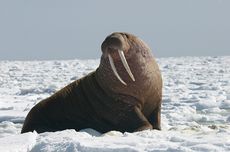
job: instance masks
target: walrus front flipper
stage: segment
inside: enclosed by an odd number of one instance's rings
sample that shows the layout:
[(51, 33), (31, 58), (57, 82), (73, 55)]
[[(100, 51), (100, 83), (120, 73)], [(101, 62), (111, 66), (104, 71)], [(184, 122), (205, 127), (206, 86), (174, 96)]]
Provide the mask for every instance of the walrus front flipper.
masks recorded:
[[(135, 127), (133, 131), (131, 132), (135, 131), (133, 132), (140, 131), (149, 129), (153, 129), (153, 127), (141, 111), (138, 107), (134, 107), (134, 110), (135, 114), (134, 112), (132, 118), (131, 116), (132, 120), (129, 122), (133, 122), (132, 126), (133, 125)], [(129, 121), (128, 119), (127, 121)]]
[(155, 129), (161, 130), (161, 125), (160, 127), (161, 121), (161, 105), (159, 105), (151, 114), (149, 118), (148, 119), (151, 124), (152, 124), (154, 130)]
[(134, 132), (139, 131), (150, 129), (153, 129), (153, 127), (149, 122), (148, 120), (144, 115), (139, 108), (135, 108), (135, 110), (138, 116), (141, 120), (143, 122), (139, 123), (142, 124), (142, 125), (135, 129)]

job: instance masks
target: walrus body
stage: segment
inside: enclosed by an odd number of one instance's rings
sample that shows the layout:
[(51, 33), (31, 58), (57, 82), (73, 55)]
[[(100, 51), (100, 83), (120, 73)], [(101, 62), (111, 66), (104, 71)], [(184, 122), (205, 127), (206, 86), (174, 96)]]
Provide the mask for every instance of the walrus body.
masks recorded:
[[(92, 128), (103, 133), (112, 130), (117, 130), (123, 132), (130, 132), (139, 131), (147, 129), (160, 129), (160, 118), (162, 91), (162, 78), (157, 64), (153, 57), (149, 48), (145, 43), (138, 38), (130, 34), (124, 33), (113, 33), (106, 38), (102, 45), (102, 55), (100, 65), (95, 71), (80, 79), (73, 82), (50, 97), (40, 102), (31, 109), (25, 120), (21, 133), (37, 130), (38, 133), (49, 131), (55, 131), (67, 129), (73, 129), (78, 130), (86, 128)], [(118, 50), (122, 50), (128, 63), (132, 73), (130, 74), (125, 71), (129, 71), (122, 66), (122, 62), (117, 53)], [(115, 68), (118, 71), (116, 76), (113, 68), (110, 61), (113, 60)], [(108, 56), (113, 59), (108, 59)]]

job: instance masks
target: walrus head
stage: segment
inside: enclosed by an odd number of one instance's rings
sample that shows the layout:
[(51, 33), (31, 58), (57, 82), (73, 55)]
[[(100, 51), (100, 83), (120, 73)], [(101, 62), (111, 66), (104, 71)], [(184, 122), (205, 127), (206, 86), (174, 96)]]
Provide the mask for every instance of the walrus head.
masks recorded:
[(127, 54), (130, 47), (127, 37), (127, 34), (123, 33), (114, 33), (110, 35), (109, 35), (102, 44), (101, 48), (103, 53), (103, 57), (107, 58), (108, 57), (110, 65), (115, 75), (122, 84), (127, 85), (119, 75), (116, 68), (114, 63), (114, 59), (119, 60), (121, 60), (124, 67), (126, 71), (132, 80), (135, 81), (135, 79), (130, 68), (126, 59), (125, 54)]
[(152, 76), (153, 71), (157, 69), (156, 64), (151, 52), (151, 50), (146, 43), (139, 38), (131, 34), (127, 33), (122, 33), (116, 32), (106, 37), (101, 46), (102, 54), (100, 64), (97, 70), (97, 79), (102, 88), (106, 91), (111, 91), (118, 94), (122, 94), (140, 97), (139, 96), (143, 95), (144, 90), (146, 93), (150, 87), (154, 84)]

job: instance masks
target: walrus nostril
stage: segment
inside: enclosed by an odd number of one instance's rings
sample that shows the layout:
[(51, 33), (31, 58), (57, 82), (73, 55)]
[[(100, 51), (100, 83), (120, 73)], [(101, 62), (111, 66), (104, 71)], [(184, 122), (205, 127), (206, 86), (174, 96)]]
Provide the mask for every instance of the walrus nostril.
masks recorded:
[(114, 52), (118, 50), (117, 48), (110, 46), (106, 49), (110, 52)]

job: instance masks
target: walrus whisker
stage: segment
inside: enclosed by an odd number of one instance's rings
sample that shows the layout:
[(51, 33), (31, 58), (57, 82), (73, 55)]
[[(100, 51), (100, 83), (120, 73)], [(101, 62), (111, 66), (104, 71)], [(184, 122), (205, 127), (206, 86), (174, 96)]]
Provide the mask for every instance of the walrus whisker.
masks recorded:
[(123, 51), (122, 50), (118, 50), (119, 55), (124, 66), (129, 75), (134, 82), (135, 80), (135, 79), (131, 71), (126, 59)]
[(114, 62), (110, 54), (108, 54), (110, 65), (112, 69), (112, 71), (113, 71), (115, 75), (122, 84), (127, 85), (121, 78), (117, 72), (116, 68), (114, 64)]

